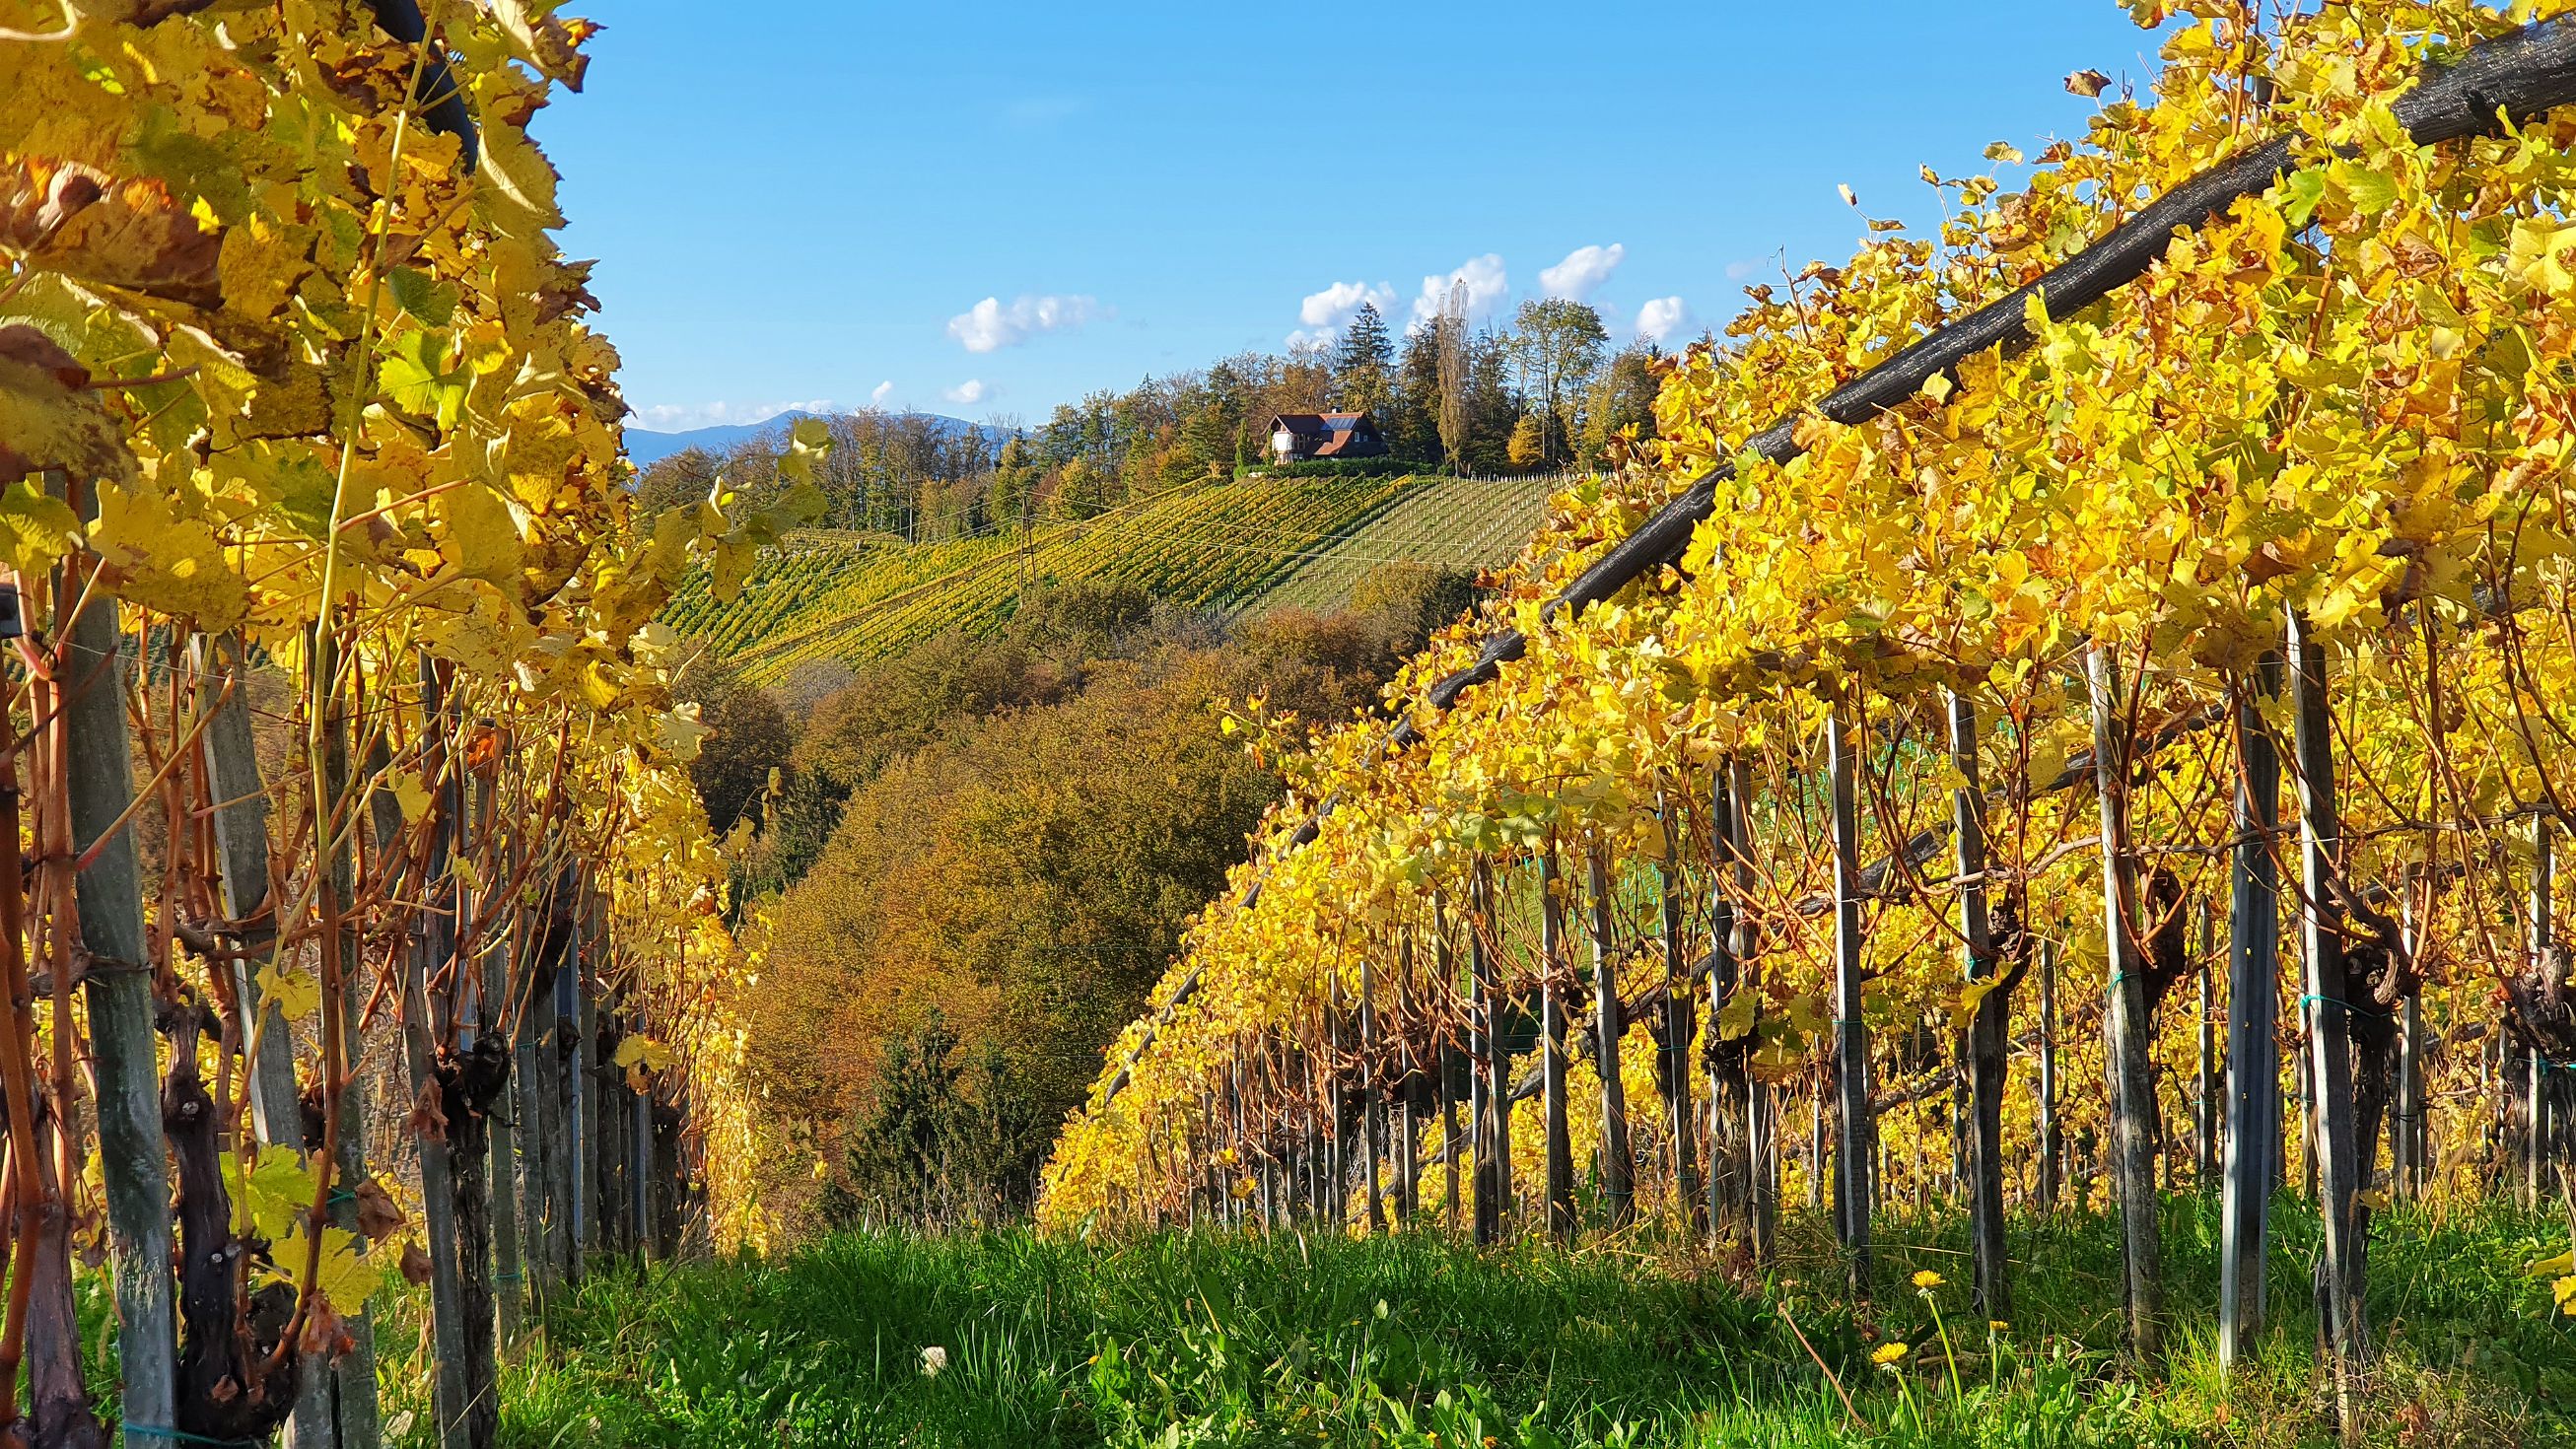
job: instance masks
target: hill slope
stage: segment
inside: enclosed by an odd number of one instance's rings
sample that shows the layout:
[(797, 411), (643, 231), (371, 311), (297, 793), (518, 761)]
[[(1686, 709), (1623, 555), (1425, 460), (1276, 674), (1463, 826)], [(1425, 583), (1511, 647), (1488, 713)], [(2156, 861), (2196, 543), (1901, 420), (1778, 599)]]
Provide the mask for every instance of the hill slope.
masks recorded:
[(1507, 562), (1535, 527), (1546, 499), (1538, 483), (1399, 479), (1254, 479), (1194, 484), (1132, 503), (1092, 520), (909, 546), (881, 534), (801, 532), (763, 559), (732, 604), (715, 603), (702, 574), (687, 582), (664, 617), (675, 629), (704, 635), (756, 682), (774, 681), (806, 659), (836, 659), (850, 664), (887, 656), (949, 629), (986, 633), (1008, 620), (1025, 588), (1080, 581), (1134, 583), (1159, 600), (1235, 616), (1289, 604), (1324, 611), (1338, 604), (1362, 575), (1386, 562), (1407, 561), (1481, 568)]

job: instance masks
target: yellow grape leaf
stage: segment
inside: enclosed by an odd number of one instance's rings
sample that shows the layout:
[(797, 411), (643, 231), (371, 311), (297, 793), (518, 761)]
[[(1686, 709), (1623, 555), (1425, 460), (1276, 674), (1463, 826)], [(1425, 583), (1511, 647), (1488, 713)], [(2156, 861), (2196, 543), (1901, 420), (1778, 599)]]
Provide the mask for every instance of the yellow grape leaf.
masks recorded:
[(667, 1045), (655, 1039), (640, 1035), (631, 1035), (622, 1040), (613, 1058), (614, 1064), (621, 1068), (630, 1068), (640, 1065), (656, 1071), (666, 1068), (671, 1060), (671, 1052)]
[(2027, 778), (2031, 785), (2035, 788), (2051, 783), (2065, 768), (2067, 756), (2063, 741), (2051, 734), (2039, 733), (2032, 738), (2029, 751)]
[(273, 1004), (285, 1021), (300, 1020), (317, 1010), (321, 1002), (321, 989), (317, 980), (308, 972), (273, 964), (256, 973), (255, 981), (264, 999)]
[(2544, 1278), (2576, 1272), (2576, 1248), (2533, 1263), (2525, 1269), (2527, 1277)]
[(699, 705), (692, 701), (656, 716), (657, 744), (675, 763), (685, 764), (694, 761), (700, 753), (703, 739), (712, 732), (712, 727), (701, 722)]
[(442, 553), (464, 576), (483, 580), (512, 594), (519, 589), (524, 558), (524, 545), (518, 517), (508, 499), (478, 483), (468, 483), (440, 496), (447, 528)]
[(396, 777), (391, 787), (407, 824), (416, 824), (427, 816), (433, 803), (433, 793), (417, 776), (407, 773)]
[(121, 575), (117, 594), (141, 606), (196, 621), (207, 632), (220, 632), (241, 623), (251, 604), (248, 584), (228, 563), (210, 528), (204, 522), (176, 517), (166, 497), (147, 487), (130, 490), (111, 484), (101, 484), (99, 521), (91, 531), (90, 546)]
[(2558, 1278), (2553, 1283), (2552, 1288), (2554, 1301), (2562, 1313), (2571, 1316), (2576, 1316), (2576, 1274)]
[(1990, 976), (1963, 982), (1956, 1005), (1950, 1010), (1953, 1031), (1965, 1031), (1975, 1016), (1984, 997), (2000, 984), (2001, 976)]
[(79, 520), (64, 502), (32, 486), (26, 480), (11, 480), (0, 496), (0, 561), (23, 578), (39, 577), (63, 554), (78, 543), (81, 531)]
[(576, 683), (584, 700), (593, 709), (605, 711), (614, 706), (622, 692), (621, 684), (595, 659), (581, 666), (576, 675)]
[[(382, 1271), (362, 1252), (363, 1240), (353, 1233), (332, 1225), (321, 1229), (321, 1250), (315, 1287), (343, 1316), (356, 1313), (381, 1283)], [(301, 1274), (312, 1241), (300, 1226), (272, 1250), (280, 1275), (292, 1281)]]
[(758, 547), (747, 541), (737, 541), (729, 537), (716, 542), (711, 565), (710, 593), (717, 602), (729, 604), (738, 598), (745, 582), (757, 562)]
[(1754, 1029), (1755, 1010), (1752, 992), (1740, 987), (1729, 995), (1728, 1000), (1716, 1015), (1716, 1024), (1720, 1039), (1732, 1041), (1742, 1038)]
[(286, 1148), (272, 1147), (258, 1151), (250, 1173), (242, 1175), (237, 1158), (227, 1154), (222, 1163), (227, 1188), (232, 1198), (235, 1225), (276, 1244), (294, 1233), (316, 1197), (316, 1183), (310, 1169)]

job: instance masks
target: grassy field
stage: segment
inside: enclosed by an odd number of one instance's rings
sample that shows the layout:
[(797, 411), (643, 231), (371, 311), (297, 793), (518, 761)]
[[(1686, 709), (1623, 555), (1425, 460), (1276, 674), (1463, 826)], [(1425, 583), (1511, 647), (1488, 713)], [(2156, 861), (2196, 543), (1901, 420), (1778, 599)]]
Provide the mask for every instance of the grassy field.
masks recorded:
[[(2212, 1202), (2180, 1198), (2167, 1206), (2174, 1347), (2150, 1373), (2117, 1352), (2118, 1248), (2106, 1220), (2070, 1218), (2017, 1225), (2015, 1310), (1992, 1325), (1968, 1308), (1960, 1223), (1888, 1221), (1873, 1309), (1842, 1307), (1837, 1262), (1816, 1221), (1789, 1224), (1780, 1271), (1757, 1285), (1695, 1257), (1634, 1243), (1567, 1254), (1533, 1247), (1483, 1254), (1428, 1237), (1368, 1241), (1175, 1234), (1096, 1245), (1013, 1232), (955, 1238), (841, 1237), (768, 1264), (746, 1259), (594, 1279), (552, 1315), (549, 1340), (507, 1370), (506, 1442), (523, 1445), (1350, 1446), (1529, 1449), (1864, 1443), (1999, 1446), (2331, 1443), (2330, 1391), (2316, 1370), (2304, 1283), (2315, 1221), (2286, 1201), (2271, 1293), (2277, 1318), (2257, 1360), (2222, 1382), (2212, 1352), (2217, 1218)], [(2522, 1270), (2566, 1241), (2555, 1219), (2484, 1209), (2447, 1217), (2400, 1212), (2373, 1235), (2373, 1323), (2383, 1350), (2367, 1390), (2369, 1442), (2408, 1446), (2576, 1444), (2576, 1326)], [(924, 1351), (937, 1348), (946, 1367), (926, 1374)], [(1918, 1270), (1948, 1279), (1918, 1290)]]

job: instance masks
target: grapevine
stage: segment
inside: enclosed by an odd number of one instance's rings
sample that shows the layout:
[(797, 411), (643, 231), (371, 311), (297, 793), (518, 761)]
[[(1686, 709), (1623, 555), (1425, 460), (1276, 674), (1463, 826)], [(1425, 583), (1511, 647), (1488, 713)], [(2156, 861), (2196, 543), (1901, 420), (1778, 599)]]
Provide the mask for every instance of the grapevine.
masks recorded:
[[(2232, 2), (2132, 7), (2181, 17), (2149, 95), (2107, 94), (2087, 135), (2038, 152), (2025, 184), (1935, 175), (1945, 219), (1921, 235), (1876, 217), (1855, 256), (1758, 287), (1721, 344), (1694, 347), (1665, 374), (1653, 463), (1563, 493), (1500, 600), (1437, 642), (1387, 693), (1402, 721), (1256, 745), (1283, 754), (1293, 789), (1060, 1140), (1040, 1211), (1057, 1226), (1310, 1211), (1365, 1229), (1385, 1223), (1381, 1188), (1418, 1210), (1576, 1231), (1575, 1172), (1590, 1175), (1607, 1227), (1658, 1214), (1762, 1251), (1780, 1197), (1833, 1198), (1857, 1287), (1866, 1289), (1870, 1205), (1974, 1175), (2128, 1206), (2131, 1342), (2152, 1354), (2159, 1330), (2151, 1167), (2172, 1063), (2201, 1032), (2188, 983), (2211, 969), (2220, 1013), (2251, 1019), (2272, 993), (2315, 1090), (2336, 1349), (2358, 1355), (2359, 1243), (2390, 1193), (2468, 1192), (2505, 1171), (2546, 1195), (2571, 1047), (2564, 958), (2531, 932), (2556, 909), (2543, 859), (2569, 820), (2568, 405), (2576, 230), (2565, 226), (2576, 113), (2478, 114), (2433, 144), (2408, 134), (2409, 95), (2447, 67), (2509, 53), (2564, 67), (2565, 5), (2365, 2), (2268, 23)], [(2009, 320), (2028, 342), (1973, 353), (1883, 410), (1817, 410), (1906, 347), (2052, 273), (2154, 199), (2235, 164), (2272, 167), (2217, 216), (2183, 215), (2139, 279), (2080, 306), (2029, 294)], [(1552, 602), (1669, 501), (1708, 491), (1678, 557), (1579, 609)], [(2292, 1095), (2290, 1063), (2266, 1030), (2244, 1047), (2242, 1091)], [(2010, 1045), (2054, 1033), (2057, 1097), (2001, 1063)], [(2096, 1005), (2044, 1021), (2026, 982)], [(2004, 1265), (1981, 1246), (1979, 1290), (2000, 1314)], [(2242, 994), (2213, 939), (2257, 954)], [(2298, 979), (2275, 988), (2284, 935)]]

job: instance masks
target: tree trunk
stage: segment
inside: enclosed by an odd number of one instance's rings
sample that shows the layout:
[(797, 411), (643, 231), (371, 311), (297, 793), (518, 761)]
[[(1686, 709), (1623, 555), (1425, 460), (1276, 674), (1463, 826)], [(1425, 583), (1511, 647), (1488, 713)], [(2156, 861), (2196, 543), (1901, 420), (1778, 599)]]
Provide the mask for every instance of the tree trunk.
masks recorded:
[(1827, 722), (1835, 918), (1835, 1054), (1839, 1132), (1835, 1158), (1835, 1212), (1852, 1293), (1865, 1301), (1868, 1295), (1873, 1115), (1869, 1092), (1868, 1038), (1863, 1013), (1863, 959), (1862, 892), (1855, 753), (1848, 705), (1837, 705)]
[(2234, 705), (2240, 760), (2231, 873), (2231, 923), (2226, 1154), (2222, 1192), (2222, 1242), (2219, 1350), (2222, 1366), (2230, 1366), (2245, 1353), (2264, 1324), (2268, 1204), (2279, 1169), (2279, 1057), (2276, 1043), (2278, 958), (2278, 868), (2270, 843), (2278, 825), (2279, 758), (2254, 694), (2278, 694), (2280, 663), (2267, 657), (2253, 682), (2238, 681)]
[[(55, 618), (69, 620), (68, 679), (62, 691), (69, 816), (75, 859), (96, 852), (74, 886), (81, 940), (92, 958), (83, 979), (111, 1269), (117, 1306), (124, 1418), (137, 1426), (175, 1428), (177, 1328), (172, 1262), (171, 1186), (162, 1131), (158, 1055), (153, 1019), (153, 988), (134, 833), (118, 825), (135, 799), (118, 603), (104, 590), (89, 597), (72, 618), (74, 578), (65, 573)], [(95, 502), (82, 490), (80, 514), (95, 517)]]
[(2104, 877), (2105, 942), (2111, 969), (2106, 1013), (2108, 1076), (2111, 1093), (2112, 1167), (2123, 1231), (2128, 1338), (2140, 1359), (2156, 1359), (2161, 1349), (2161, 1249), (2159, 1205), (2154, 1175), (2154, 1103), (2147, 969), (2140, 943), (2135, 876), (2128, 825), (2128, 798), (2133, 767), (2130, 750), (2128, 693), (2108, 646), (2096, 645), (2088, 653)]
[(1600, 1145), (1603, 1199), (1612, 1230), (1628, 1227), (1634, 1216), (1633, 1160), (1624, 1087), (1622, 1042), (1625, 1026), (1617, 979), (1610, 877), (1605, 851), (1596, 844), (1587, 853), (1594, 997), (1595, 1057), (1601, 1086), (1602, 1132)]

